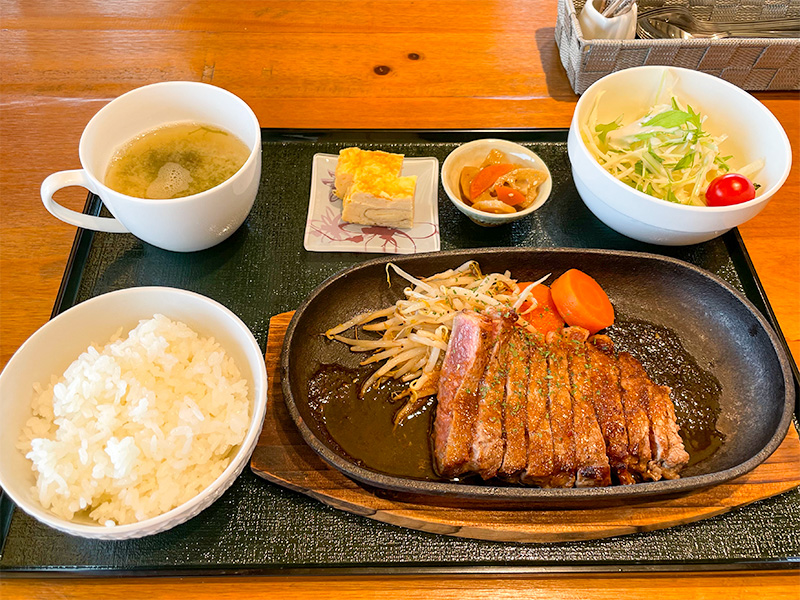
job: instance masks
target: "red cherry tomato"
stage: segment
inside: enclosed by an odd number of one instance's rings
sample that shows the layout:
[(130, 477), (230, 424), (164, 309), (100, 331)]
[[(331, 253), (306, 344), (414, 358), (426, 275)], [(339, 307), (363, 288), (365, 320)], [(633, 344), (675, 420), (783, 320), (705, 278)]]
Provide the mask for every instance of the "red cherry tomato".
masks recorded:
[(525, 195), (519, 191), (507, 186), (500, 186), (496, 188), (497, 198), (510, 206), (515, 206), (525, 201), (526, 199)]
[(741, 175), (733, 173), (729, 173), (716, 178), (710, 184), (705, 194), (708, 206), (727, 206), (746, 202), (755, 198), (755, 188), (752, 182), (747, 178)]

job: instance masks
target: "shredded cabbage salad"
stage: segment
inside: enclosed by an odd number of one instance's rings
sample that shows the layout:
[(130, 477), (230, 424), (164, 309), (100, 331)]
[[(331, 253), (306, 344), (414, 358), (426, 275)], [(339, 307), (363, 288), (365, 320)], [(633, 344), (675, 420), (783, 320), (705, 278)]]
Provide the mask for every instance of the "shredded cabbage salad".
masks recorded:
[[(608, 123), (598, 123), (597, 114), (603, 91), (597, 97), (588, 119), (582, 126), (581, 134), (589, 151), (606, 170), (625, 184), (657, 198), (686, 205), (706, 206), (705, 191), (714, 179), (731, 171), (730, 162), (733, 156), (722, 156), (720, 146), (727, 136), (715, 136), (704, 130), (705, 117), (688, 105), (684, 106), (674, 94), (668, 92), (669, 101), (654, 105), (646, 114), (623, 126), (623, 115)], [(763, 157), (734, 171), (751, 179), (764, 167)]]

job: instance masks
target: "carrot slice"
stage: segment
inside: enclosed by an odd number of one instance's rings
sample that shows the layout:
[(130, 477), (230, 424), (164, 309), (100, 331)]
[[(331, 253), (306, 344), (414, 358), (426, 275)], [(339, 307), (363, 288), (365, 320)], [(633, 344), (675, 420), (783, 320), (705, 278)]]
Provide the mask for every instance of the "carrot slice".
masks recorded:
[(498, 178), (516, 168), (516, 165), (502, 163), (504, 164), (493, 164), (481, 169), (479, 173), (475, 176), (470, 185), (470, 200), (473, 201), (481, 194), (489, 189), (495, 182)]
[(593, 334), (600, 330), (613, 324), (614, 320), (614, 309), (607, 295), (596, 281), (585, 273), (576, 269), (570, 269), (552, 283), (551, 290), (553, 300), (558, 311), (568, 325), (583, 327)]
[(497, 198), (510, 206), (516, 206), (526, 201), (525, 195), (521, 192), (508, 186), (500, 186), (496, 188)]
[[(551, 331), (557, 331), (563, 328), (564, 322), (553, 301), (550, 288), (540, 283), (531, 290), (531, 297), (537, 301), (537, 306), (531, 311), (532, 302), (526, 301), (519, 307), (519, 314), (531, 324), (540, 333), (545, 334)], [(532, 283), (530, 282), (517, 283), (520, 292)]]

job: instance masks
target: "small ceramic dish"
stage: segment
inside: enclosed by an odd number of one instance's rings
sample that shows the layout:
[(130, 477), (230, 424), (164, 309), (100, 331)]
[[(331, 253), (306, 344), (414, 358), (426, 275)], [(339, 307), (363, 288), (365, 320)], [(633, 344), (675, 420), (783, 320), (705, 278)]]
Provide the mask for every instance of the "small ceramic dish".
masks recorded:
[[(442, 184), (447, 195), (456, 208), (478, 225), (492, 227), (510, 223), (526, 217), (541, 207), (551, 194), (552, 180), (548, 167), (537, 154), (521, 145), (503, 139), (479, 139), (462, 145), (448, 155), (442, 166)], [(499, 150), (508, 156), (511, 162), (543, 171), (547, 173), (547, 178), (538, 188), (537, 197), (531, 206), (521, 211), (507, 214), (495, 214), (477, 210), (469, 206), (461, 199), (460, 188), (460, 173), (465, 166), (479, 166), (493, 148)]]
[(317, 252), (352, 252), (402, 254), (439, 251), (440, 247), (438, 212), (438, 159), (431, 157), (404, 157), (401, 176), (417, 175), (415, 202), (414, 226), (410, 229), (404, 229), (348, 223), (342, 220), (342, 200), (334, 194), (334, 175), (339, 155), (319, 153), (313, 157), (310, 200), (304, 240), (305, 250)]

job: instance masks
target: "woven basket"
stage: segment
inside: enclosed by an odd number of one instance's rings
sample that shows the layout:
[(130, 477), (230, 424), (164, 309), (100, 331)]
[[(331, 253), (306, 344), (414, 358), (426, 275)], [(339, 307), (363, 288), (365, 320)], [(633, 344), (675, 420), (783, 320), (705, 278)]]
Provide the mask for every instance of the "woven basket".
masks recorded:
[[(584, 40), (577, 17), (586, 0), (559, 0), (555, 37), (562, 61), (574, 91), (580, 95), (593, 83), (609, 73), (631, 67), (647, 65), (667, 65), (689, 68), (720, 77), (746, 90), (800, 90), (800, 37), (779, 39), (753, 38), (662, 40)], [(726, 21), (744, 21), (758, 19), (773, 19), (800, 16), (800, 0), (638, 0), (639, 15), (648, 9), (668, 5), (681, 5), (689, 7), (698, 18)]]

